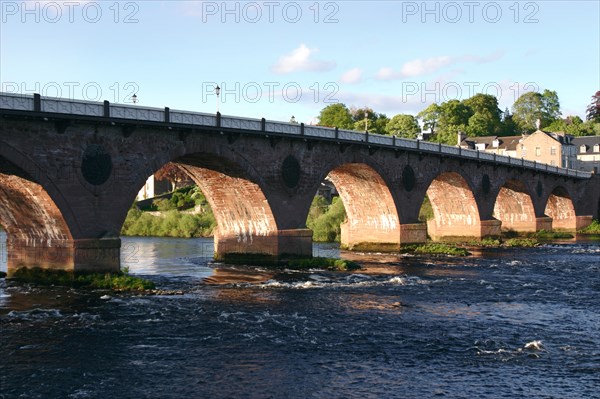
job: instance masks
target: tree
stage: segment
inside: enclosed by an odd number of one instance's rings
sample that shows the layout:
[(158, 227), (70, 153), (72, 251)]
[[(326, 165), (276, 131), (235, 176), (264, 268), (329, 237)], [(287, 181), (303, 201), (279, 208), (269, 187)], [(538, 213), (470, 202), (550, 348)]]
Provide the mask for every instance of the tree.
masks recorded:
[(469, 119), (467, 129), (467, 133), (471, 136), (484, 136), (498, 133), (502, 130), (501, 128), (502, 120), (501, 122), (502, 112), (498, 106), (498, 101), (495, 96), (487, 94), (479, 93), (463, 101), (463, 104), (470, 108), (473, 114)]
[(586, 120), (600, 123), (600, 91), (598, 91), (592, 96), (592, 100), (586, 111)]
[(354, 123), (354, 130), (364, 132), (366, 126), (368, 133), (386, 134), (385, 127), (389, 119), (385, 114), (381, 114), (368, 107), (363, 108), (351, 108), (350, 112)]
[(539, 126), (544, 127), (549, 125), (560, 117), (560, 105), (556, 91), (550, 91), (546, 89), (542, 94), (535, 92), (529, 92), (525, 93), (518, 98), (513, 105), (513, 118), (518, 128), (521, 133), (528, 133), (536, 130), (538, 119), (542, 125)]
[(344, 104), (340, 103), (335, 103), (337, 104), (332, 104), (322, 109), (318, 117), (320, 126), (335, 127), (342, 129), (351, 129), (355, 126), (349, 110)]
[(435, 103), (433, 103), (417, 115), (417, 118), (423, 121), (423, 129), (428, 130), (433, 134), (435, 134), (441, 115), (441, 109), (439, 105)]
[(181, 169), (174, 163), (168, 163), (165, 165), (154, 174), (155, 178), (159, 180), (167, 180), (171, 182), (173, 191), (180, 187), (183, 183), (183, 185), (193, 184), (193, 181), (187, 173)]
[(416, 136), (421, 130), (417, 120), (413, 115), (405, 114), (397, 114), (390, 120), (388, 122), (385, 129), (387, 134), (394, 135), (401, 137), (410, 138), (416, 138)]

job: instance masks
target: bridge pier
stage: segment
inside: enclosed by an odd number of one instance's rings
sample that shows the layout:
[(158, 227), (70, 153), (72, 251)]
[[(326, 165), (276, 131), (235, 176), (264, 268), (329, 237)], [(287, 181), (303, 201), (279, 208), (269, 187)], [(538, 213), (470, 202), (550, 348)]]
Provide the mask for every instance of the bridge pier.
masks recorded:
[(244, 262), (245, 261), (256, 261), (275, 262), (281, 259), (301, 257), (312, 257), (312, 231), (309, 229), (291, 229), (287, 230), (278, 230), (276, 234), (272, 234), (260, 236), (246, 236), (224, 235), (217, 232), (214, 237), (214, 254), (215, 260)]
[(424, 223), (417, 223), (413, 224), (400, 224), (400, 244), (418, 244), (427, 242), (427, 225)]
[(501, 221), (494, 219), (489, 220), (483, 220), (468, 224), (443, 224), (439, 223), (435, 220), (428, 221), (427, 225), (429, 236), (435, 241), (459, 241), (467, 239), (472, 239), (477, 240), (488, 237), (498, 237), (501, 233)]
[(37, 268), (68, 271), (73, 272), (93, 272), (97, 273), (110, 272), (118, 272), (120, 268), (120, 252), (121, 242), (120, 238), (99, 239), (56, 240), (48, 243), (39, 241), (27, 242), (20, 240), (13, 240), (9, 238), (7, 242), (7, 267), (9, 275), (21, 268)]
[(340, 247), (343, 249), (359, 251), (394, 252), (398, 251), (400, 247), (400, 235), (397, 227), (388, 229), (380, 228), (370, 225), (355, 225), (346, 221), (340, 225), (341, 230)]

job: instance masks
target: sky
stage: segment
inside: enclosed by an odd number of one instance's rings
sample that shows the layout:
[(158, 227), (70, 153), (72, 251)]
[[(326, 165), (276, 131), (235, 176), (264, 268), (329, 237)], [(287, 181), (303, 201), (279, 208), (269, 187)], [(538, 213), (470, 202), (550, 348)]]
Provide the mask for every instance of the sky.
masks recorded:
[[(416, 114), (432, 103), (467, 98), (477, 93), (495, 94), (503, 111), (526, 91), (556, 90), (563, 115), (584, 115), (593, 94), (600, 89), (600, 1), (458, 1), (454, 2), (392, 1), (77, 1), (0, 1), (0, 91), (109, 102), (130, 103), (135, 92), (139, 106), (158, 107), (229, 115), (287, 121), (293, 116), (298, 122), (315, 123), (321, 108), (340, 101), (350, 107), (369, 107), (390, 117), (400, 113)], [(217, 85), (222, 89), (218, 98), (214, 92)]]

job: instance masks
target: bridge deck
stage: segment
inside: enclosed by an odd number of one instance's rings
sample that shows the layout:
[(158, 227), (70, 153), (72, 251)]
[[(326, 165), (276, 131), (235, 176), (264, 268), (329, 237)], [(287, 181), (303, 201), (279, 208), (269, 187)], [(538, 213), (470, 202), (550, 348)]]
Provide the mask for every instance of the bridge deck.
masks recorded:
[(27, 95), (0, 92), (0, 115), (52, 117), (58, 119), (69, 119), (100, 120), (111, 122), (141, 125), (148, 124), (169, 127), (216, 130), (232, 133), (237, 133), (289, 137), (302, 137), (314, 140), (334, 141), (349, 144), (354, 144), (405, 151), (435, 153), (445, 156), (463, 158), (488, 163), (511, 165), (517, 167), (577, 178), (591, 178), (592, 173), (559, 167), (511, 157), (457, 147), (422, 141), (325, 127), (265, 120), (213, 114), (118, 104), (111, 104), (107, 101), (99, 102), (43, 97), (37, 94)]

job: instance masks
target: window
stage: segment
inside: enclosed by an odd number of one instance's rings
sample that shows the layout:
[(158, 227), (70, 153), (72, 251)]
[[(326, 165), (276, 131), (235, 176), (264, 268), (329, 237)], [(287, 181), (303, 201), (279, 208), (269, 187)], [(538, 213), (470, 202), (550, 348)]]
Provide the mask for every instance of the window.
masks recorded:
[(538, 158), (541, 154), (541, 149), (540, 147), (536, 147), (535, 152), (535, 154)]
[(476, 150), (480, 151), (484, 151), (485, 149), (485, 143), (477, 143), (476, 146)]
[(586, 145), (581, 145), (580, 148), (580, 153), (584, 153), (588, 150), (587, 149)]
[(524, 157), (526, 156), (526, 147), (523, 145), (521, 145), (521, 156)]
[(552, 166), (556, 166), (556, 161), (555, 160), (551, 160), (550, 166), (551, 165)]
[(600, 152), (600, 144), (595, 144), (593, 148), (593, 152)]
[(551, 155), (556, 155), (556, 147), (551, 147), (550, 152)]

